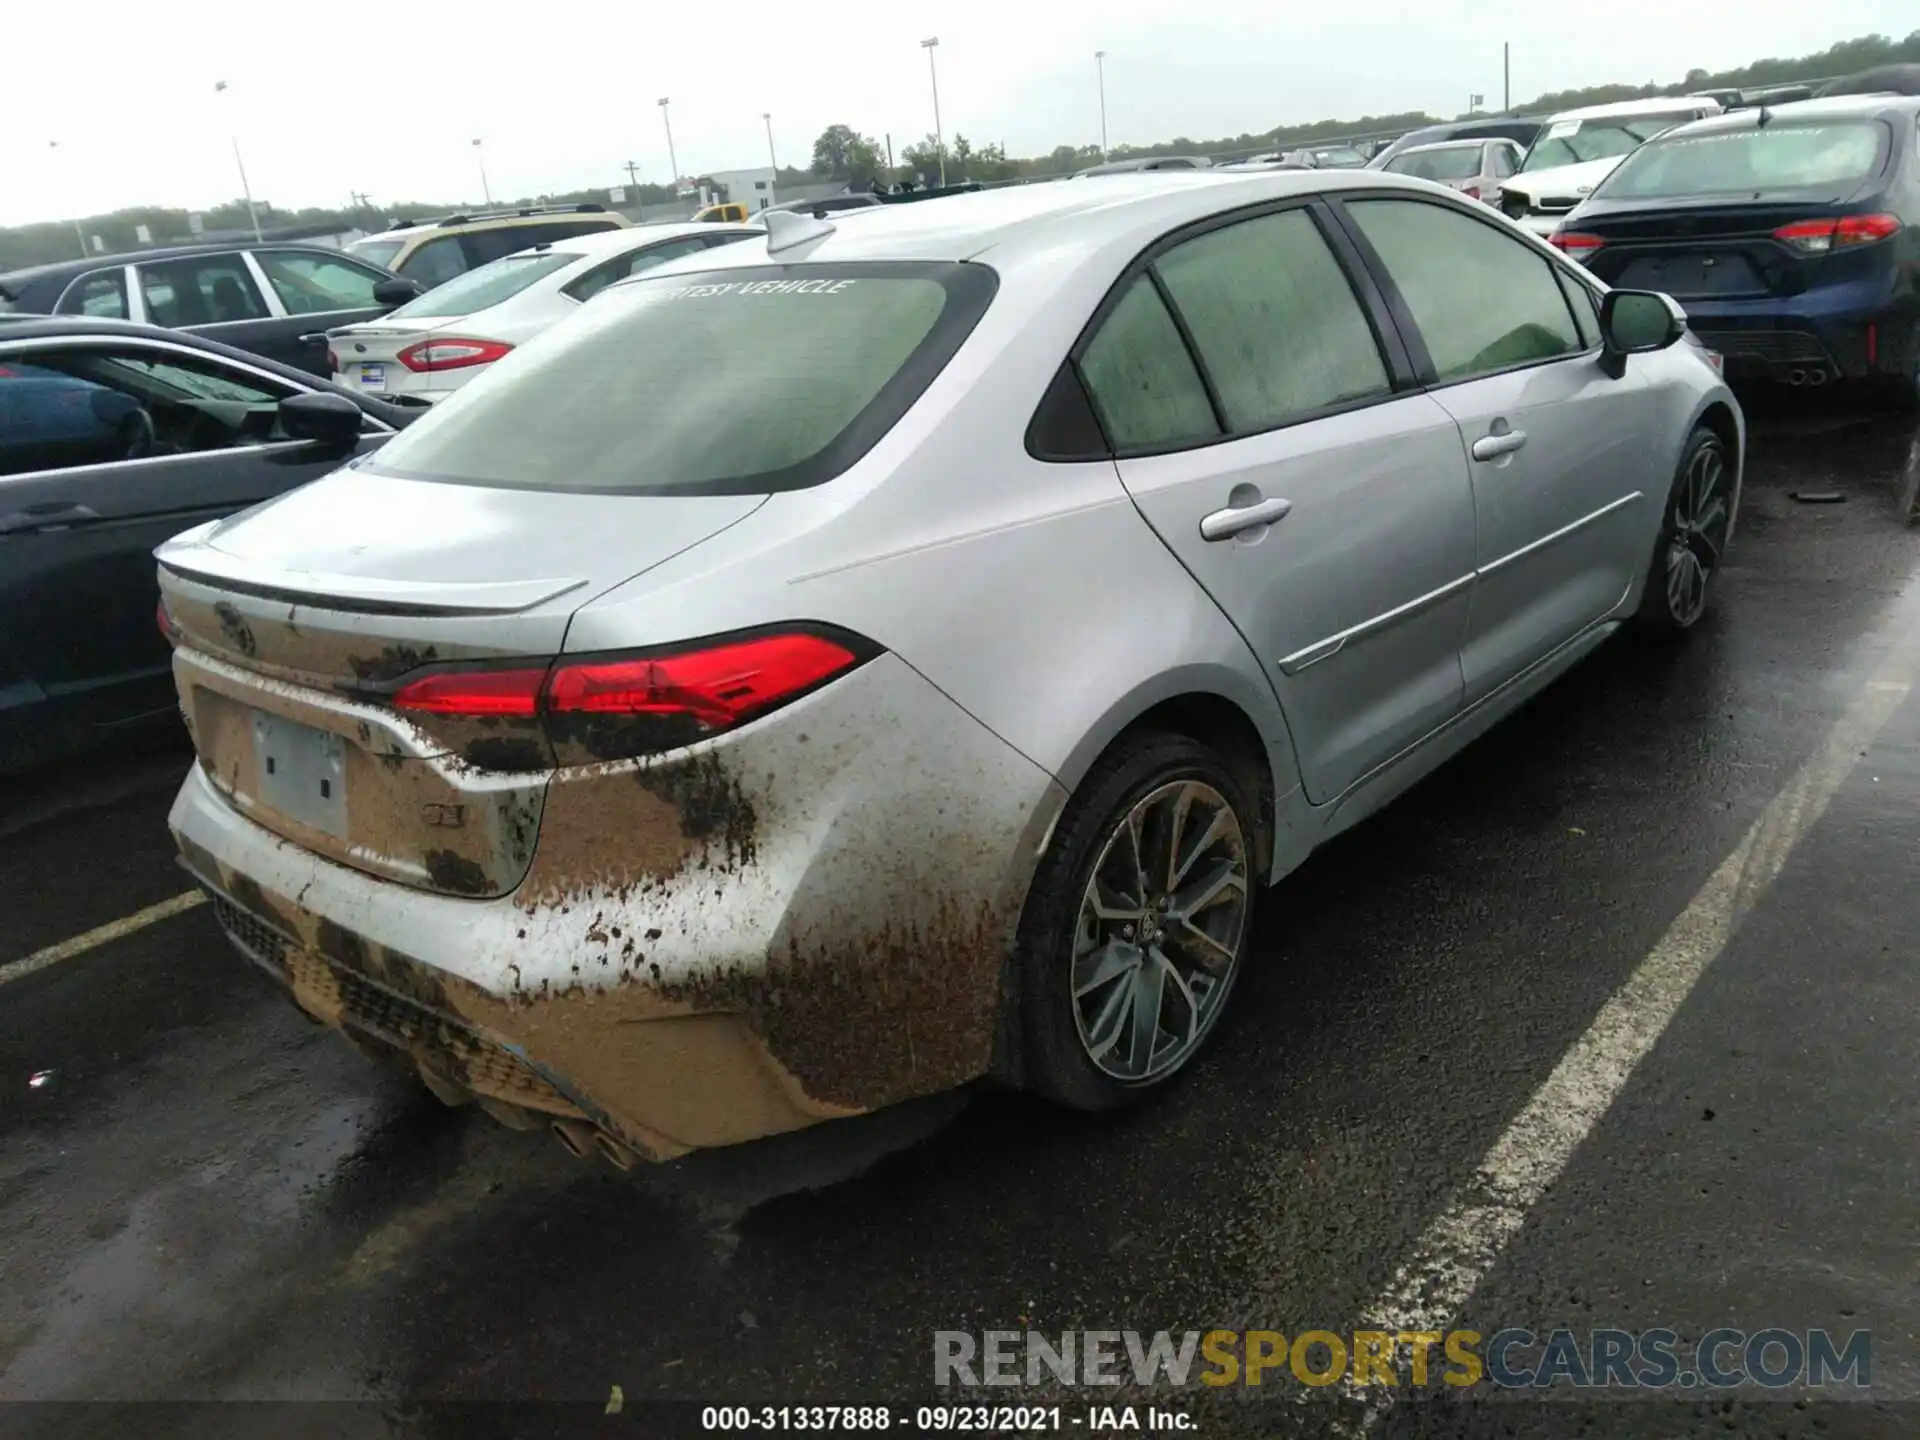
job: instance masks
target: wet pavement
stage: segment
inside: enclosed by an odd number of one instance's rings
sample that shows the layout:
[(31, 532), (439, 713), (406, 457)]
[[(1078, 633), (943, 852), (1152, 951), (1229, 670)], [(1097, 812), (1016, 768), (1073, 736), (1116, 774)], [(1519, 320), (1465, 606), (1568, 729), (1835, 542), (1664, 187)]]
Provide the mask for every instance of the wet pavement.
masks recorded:
[[(1259, 1328), (1353, 1332), (1441, 1210), (1573, 1045), (1920, 621), (1920, 528), (1908, 528), (1920, 458), (1911, 421), (1784, 397), (1753, 396), (1754, 446), (1741, 528), (1708, 629), (1670, 654), (1616, 641), (1455, 763), (1312, 861), (1262, 902), (1257, 979), (1203, 1065), (1164, 1102), (1121, 1117), (1065, 1116), (1015, 1095), (964, 1095), (627, 1176), (439, 1103), (300, 1016), (229, 952), (204, 908), (181, 913), (0, 987), (0, 1400), (368, 1400), (379, 1406), (330, 1414), (376, 1435), (411, 1401), (460, 1400), (683, 1400), (791, 1403), (930, 1400), (934, 1331)], [(1637, 1070), (1472, 1292), (1461, 1321), (1484, 1334), (1507, 1328), (1871, 1330), (1872, 1386), (1861, 1392), (1572, 1403), (1401, 1403), (1375, 1427), (1408, 1434), (1920, 1435), (1920, 808), (1920, 693), (1893, 707)], [(165, 750), (0, 791), (0, 966), (182, 892), (163, 822), (184, 759)], [(1355, 1418), (1292, 1387), (1154, 1396), (1210, 1434), (1316, 1433)], [(101, 1412), (0, 1407), (45, 1433), (93, 1433)], [(147, 1412), (139, 1433), (210, 1433), (207, 1420)], [(1083, 1415), (1086, 1391), (1049, 1397)]]

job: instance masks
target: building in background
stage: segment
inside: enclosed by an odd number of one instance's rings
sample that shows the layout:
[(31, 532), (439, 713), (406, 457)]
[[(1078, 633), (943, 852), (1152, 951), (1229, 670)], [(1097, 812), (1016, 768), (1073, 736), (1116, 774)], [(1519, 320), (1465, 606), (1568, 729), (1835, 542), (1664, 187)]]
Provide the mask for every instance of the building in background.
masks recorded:
[(744, 204), (750, 214), (757, 214), (779, 199), (773, 170), (768, 167), (752, 168), (713, 172), (700, 178), (708, 184), (703, 187), (712, 193), (702, 195), (702, 204), (728, 202)]

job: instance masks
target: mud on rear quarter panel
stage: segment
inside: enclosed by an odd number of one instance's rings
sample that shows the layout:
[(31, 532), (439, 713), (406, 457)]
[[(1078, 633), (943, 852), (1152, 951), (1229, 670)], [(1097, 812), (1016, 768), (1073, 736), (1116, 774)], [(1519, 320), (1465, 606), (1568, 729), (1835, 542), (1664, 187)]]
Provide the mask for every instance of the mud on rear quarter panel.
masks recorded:
[(791, 706), (720, 739), (661, 758), (562, 769), (549, 784), (532, 865), (512, 897), (484, 902), (411, 891), (314, 858), (250, 825), (191, 776), (171, 820), (192, 868), (239, 901), (236, 883), (295, 939), (515, 1045), (565, 1089), (585, 1096), (639, 1147), (657, 1154), (744, 1139), (941, 1090), (984, 1074), (992, 1062), (1003, 970), (1041, 842), (1066, 797), (1059, 784), (961, 711), (897, 657), (884, 655)]

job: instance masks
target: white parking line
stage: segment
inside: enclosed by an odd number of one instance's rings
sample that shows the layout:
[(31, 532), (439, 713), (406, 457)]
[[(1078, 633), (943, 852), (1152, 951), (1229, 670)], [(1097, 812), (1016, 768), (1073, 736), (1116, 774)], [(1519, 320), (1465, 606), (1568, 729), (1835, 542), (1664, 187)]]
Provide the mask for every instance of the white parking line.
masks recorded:
[(0, 986), (12, 982), (198, 906), (206, 901), (205, 893), (194, 889), (34, 953), (22, 959), (0, 967)]
[[(1445, 1330), (1523, 1225), (1530, 1209), (1563, 1172), (1576, 1149), (1598, 1124), (1730, 936), (1781, 871), (1795, 846), (1813, 827), (1871, 742), (1920, 680), (1920, 631), (1909, 631), (1818, 748), (1774, 798), (1728, 856), (1483, 1157), (1476, 1171), (1427, 1228), (1386, 1289), (1371, 1306), (1365, 1326), (1387, 1332)], [(1370, 1429), (1393, 1405), (1394, 1391), (1368, 1386), (1368, 1406), (1358, 1429)]]

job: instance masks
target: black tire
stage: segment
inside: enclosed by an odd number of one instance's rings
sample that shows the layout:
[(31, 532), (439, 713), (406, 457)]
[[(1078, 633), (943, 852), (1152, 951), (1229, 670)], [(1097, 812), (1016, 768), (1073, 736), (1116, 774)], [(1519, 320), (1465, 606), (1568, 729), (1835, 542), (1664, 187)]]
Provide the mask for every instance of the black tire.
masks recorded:
[[(1709, 610), (1730, 523), (1735, 475), (1724, 441), (1704, 424), (1689, 435), (1663, 506), (1660, 528), (1649, 563), (1643, 596), (1633, 620), (1634, 628), (1645, 638), (1659, 642), (1674, 642), (1697, 628)], [(1698, 498), (1704, 482), (1696, 467), (1717, 463), (1718, 475), (1704, 507)], [(1696, 583), (1692, 572), (1682, 575), (1683, 585), (1674, 586), (1674, 567), (1687, 568), (1675, 552), (1684, 550), (1702, 570)], [(1704, 508), (1708, 517), (1705, 524), (1693, 523), (1696, 511)], [(1713, 516), (1712, 497), (1722, 508), (1716, 520)]]
[[(1036, 874), (1021, 920), (1016, 953), (1013, 997), (1019, 1008), (1017, 1031), (1023, 1056), (1022, 1080), (1026, 1088), (1072, 1108), (1096, 1112), (1135, 1103), (1161, 1091), (1186, 1070), (1217, 1029), (1246, 963), (1253, 904), (1262, 877), (1254, 873), (1257, 818), (1243, 781), (1210, 748), (1182, 735), (1151, 732), (1125, 738), (1101, 758), (1073, 795)], [(1178, 1015), (1206, 1015), (1193, 1037), (1179, 1041), (1189, 1047), (1166, 1072), (1130, 1082), (1107, 1072), (1090, 1056), (1091, 1041), (1084, 1041), (1074, 994), (1075, 959), (1081, 940), (1082, 903), (1108, 840), (1116, 837), (1137, 805), (1181, 782), (1196, 782), (1221, 798), (1232, 814), (1246, 870), (1238, 916), (1213, 913), (1206, 923), (1232, 936), (1234, 959), (1221, 963), (1225, 975), (1189, 973), (1171, 1003)], [(1161, 913), (1163, 952), (1181, 958), (1202, 948), (1177, 933), (1171, 915)], [(1204, 978), (1208, 987), (1199, 1008), (1184, 1004)], [(1156, 1029), (1145, 1047), (1150, 1065), (1160, 1034)], [(1224, 867), (1227, 862), (1215, 855), (1208, 863)], [(1187, 815), (1203, 813), (1198, 799)]]

